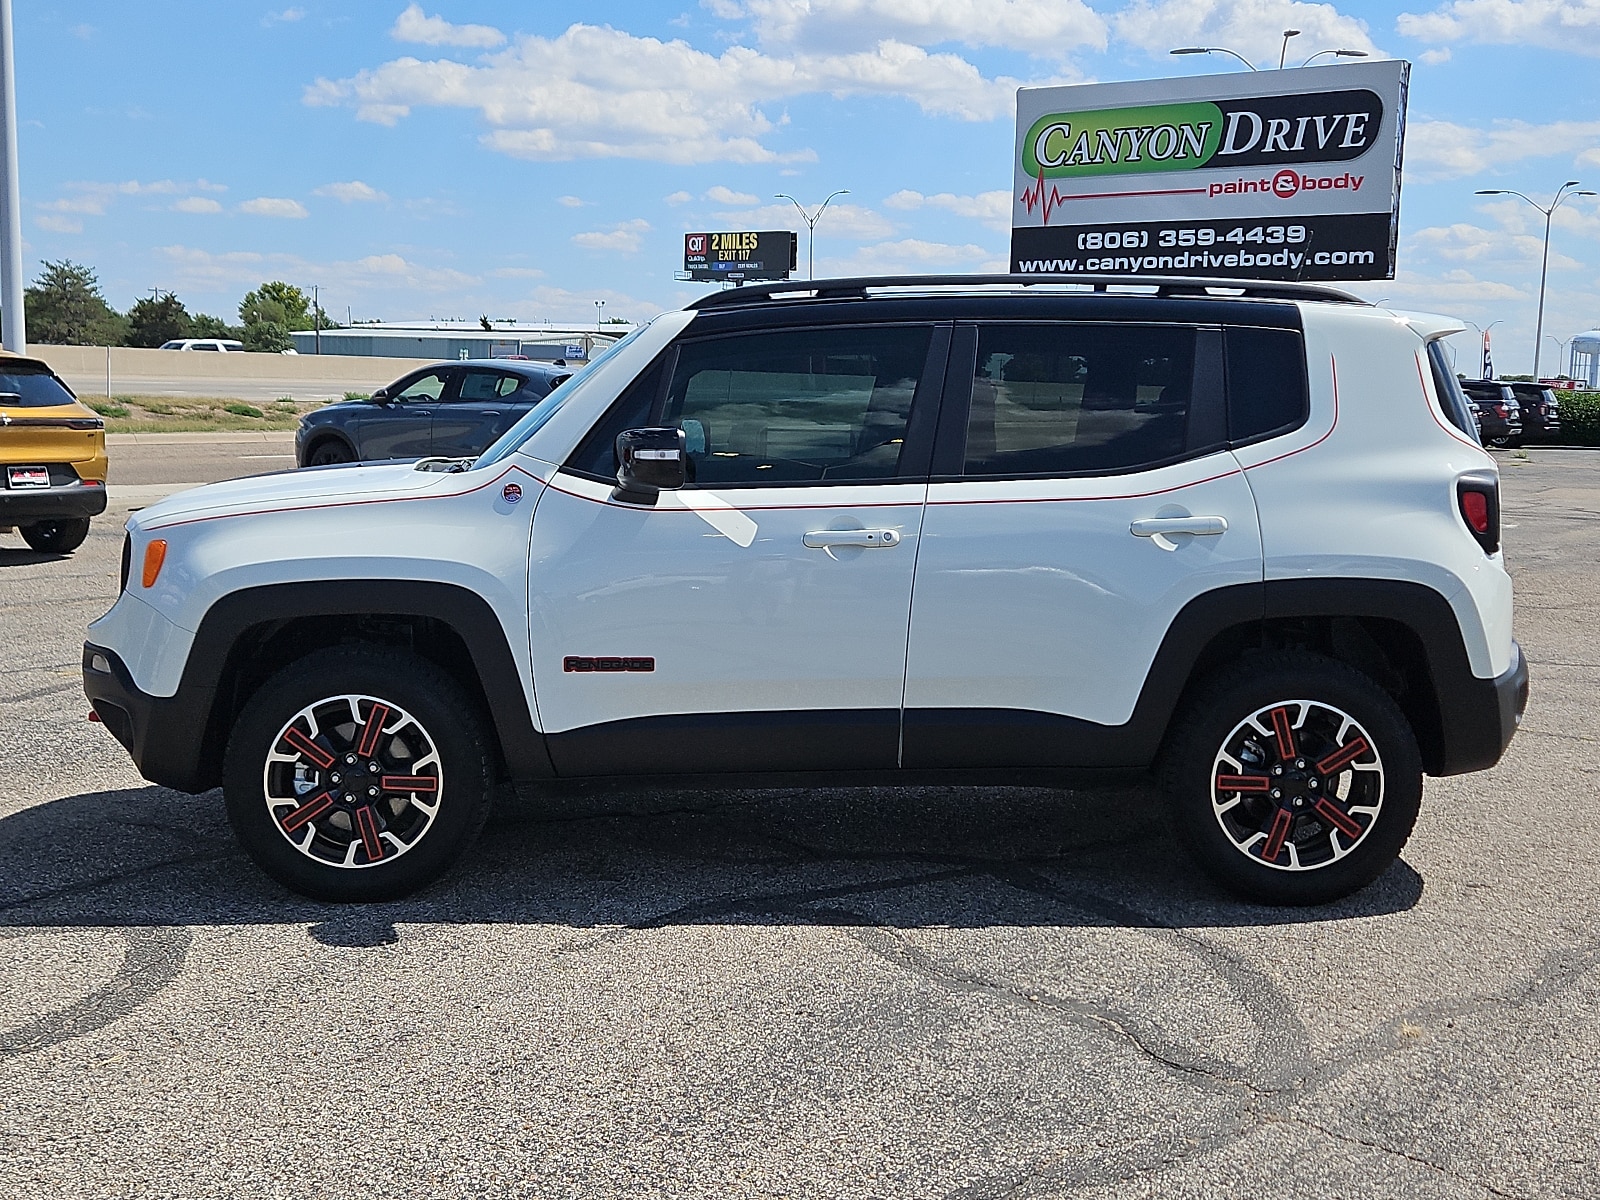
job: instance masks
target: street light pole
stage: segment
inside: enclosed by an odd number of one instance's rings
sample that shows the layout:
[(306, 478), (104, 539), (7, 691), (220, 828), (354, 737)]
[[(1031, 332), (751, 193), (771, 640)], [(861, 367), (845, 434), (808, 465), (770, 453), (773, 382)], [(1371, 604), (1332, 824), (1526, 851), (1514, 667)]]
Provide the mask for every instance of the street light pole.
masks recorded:
[(594, 301), (596, 309), (596, 331), (598, 335), (602, 330), (602, 312), (605, 305), (606, 301), (602, 299), (598, 299)]
[(1513, 195), (1527, 202), (1546, 216), (1536, 326), (1536, 336), (1533, 374), (1535, 382), (1539, 379), (1543, 336), (1542, 328), (1548, 267), (1548, 254), (1553, 214), (1564, 201), (1575, 196), (1595, 196), (1597, 192), (1590, 190), (1568, 191), (1579, 188), (1579, 181), (1567, 181), (1558, 190), (1549, 207), (1541, 205), (1519, 191), (1508, 189), (1482, 189), (1475, 191), (1476, 196)]
[(320, 318), (319, 285), (313, 285), (313, 308), (314, 330), (314, 353), (320, 356)]
[(1288, 44), (1291, 38), (1295, 36), (1299, 36), (1301, 31), (1296, 29), (1287, 29), (1283, 31), (1283, 39), (1280, 51), (1280, 61), (1278, 69), (1282, 70), (1285, 65)]
[(799, 212), (808, 229), (808, 280), (814, 278), (814, 227), (831, 200), (841, 195), (850, 194), (848, 189), (840, 189), (829, 195), (818, 208), (815, 214), (809, 214), (799, 201), (792, 196), (782, 193), (776, 194), (775, 198), (788, 198)]
[(0, 0), (0, 316), (3, 320), (0, 342), (5, 350), (20, 354), (26, 354), (25, 312), (23, 292), (19, 170), (13, 34), (12, 0)]

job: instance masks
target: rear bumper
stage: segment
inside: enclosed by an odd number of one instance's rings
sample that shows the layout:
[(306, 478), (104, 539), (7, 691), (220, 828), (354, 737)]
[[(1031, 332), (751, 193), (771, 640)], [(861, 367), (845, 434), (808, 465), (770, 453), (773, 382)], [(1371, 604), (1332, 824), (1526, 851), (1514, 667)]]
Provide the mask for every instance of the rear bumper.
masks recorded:
[(104, 485), (78, 483), (41, 489), (9, 489), (0, 482), (0, 524), (14, 524), (27, 521), (92, 517), (102, 514), (107, 508), (107, 492)]
[(1513, 662), (1506, 672), (1493, 679), (1473, 678), (1464, 685), (1441, 690), (1439, 697), (1445, 731), (1446, 757), (1437, 775), (1451, 775), (1489, 769), (1499, 761), (1515, 734), (1527, 705), (1529, 690), (1529, 674), (1526, 660), (1518, 644), (1513, 643)]
[(206, 728), (212, 689), (181, 689), (175, 697), (155, 697), (140, 691), (119, 655), (106, 648), (85, 642), (83, 656), (84, 691), (102, 724), (128, 751), (142, 776), (155, 783), (192, 793), (206, 790), (220, 782), (220, 771), (202, 771), (203, 732)]

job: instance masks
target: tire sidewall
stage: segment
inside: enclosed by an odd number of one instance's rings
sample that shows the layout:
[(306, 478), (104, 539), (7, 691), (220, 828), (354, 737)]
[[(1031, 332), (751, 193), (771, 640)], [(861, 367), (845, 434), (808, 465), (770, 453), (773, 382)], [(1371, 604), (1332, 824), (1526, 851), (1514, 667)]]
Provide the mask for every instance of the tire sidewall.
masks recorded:
[[(1397, 858), (1413, 828), (1420, 806), (1422, 787), (1421, 757), (1413, 734), (1397, 704), (1372, 681), (1340, 663), (1328, 659), (1323, 666), (1303, 655), (1233, 671), (1200, 693), (1189, 707), (1180, 741), (1173, 748), (1164, 771), (1170, 809), (1178, 830), (1209, 874), (1229, 890), (1258, 902), (1287, 905), (1320, 904), (1342, 897), (1371, 883)], [(1286, 700), (1309, 700), (1328, 703), (1353, 717), (1373, 740), (1384, 766), (1383, 804), (1374, 823), (1353, 850), (1336, 861), (1312, 870), (1292, 871), (1272, 867), (1243, 854), (1223, 830), (1211, 805), (1215, 755), (1240, 722), (1262, 709)]]
[[(472, 703), (458, 685), (434, 664), (408, 654), (342, 650), (316, 656), (283, 669), (260, 688), (243, 710), (230, 736), (224, 767), (224, 799), (230, 823), (246, 851), (266, 872), (292, 890), (315, 899), (358, 902), (391, 899), (423, 887), (449, 869), (477, 836), (486, 818), (494, 786), (489, 758)], [(315, 861), (296, 848), (273, 820), (265, 801), (263, 773), (267, 755), (284, 725), (307, 705), (341, 694), (370, 695), (396, 704), (422, 724), (439, 754), (444, 780), (438, 816), (416, 845), (389, 862), (362, 868), (342, 868)]]
[(20, 531), (27, 544), (37, 552), (44, 553), (69, 554), (81, 546), (86, 539), (90, 528), (90, 518), (61, 518), (21, 526)]

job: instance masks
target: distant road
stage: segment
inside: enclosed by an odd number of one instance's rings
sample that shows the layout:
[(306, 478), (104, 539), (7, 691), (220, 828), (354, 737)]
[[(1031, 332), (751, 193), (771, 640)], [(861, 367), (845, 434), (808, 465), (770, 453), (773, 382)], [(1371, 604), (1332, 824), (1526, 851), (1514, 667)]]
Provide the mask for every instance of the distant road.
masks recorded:
[(108, 497), (112, 506), (142, 507), (186, 488), (210, 482), (294, 468), (293, 432), (184, 434), (115, 434), (107, 436), (109, 462)]

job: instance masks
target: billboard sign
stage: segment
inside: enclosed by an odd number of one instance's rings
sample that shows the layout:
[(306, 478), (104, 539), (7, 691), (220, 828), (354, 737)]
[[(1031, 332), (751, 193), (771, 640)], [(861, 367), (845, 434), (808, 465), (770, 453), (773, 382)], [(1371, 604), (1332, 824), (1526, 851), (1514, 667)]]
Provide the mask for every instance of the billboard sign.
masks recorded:
[(1141, 274), (1342, 281), (1394, 277), (1409, 63), (1389, 61), (1148, 81), (1019, 89), (1010, 270), (1018, 273)]
[(684, 234), (684, 270), (692, 280), (724, 282), (728, 281), (785, 280), (797, 263), (797, 235), (790, 231), (762, 231), (758, 232), (713, 232)]

